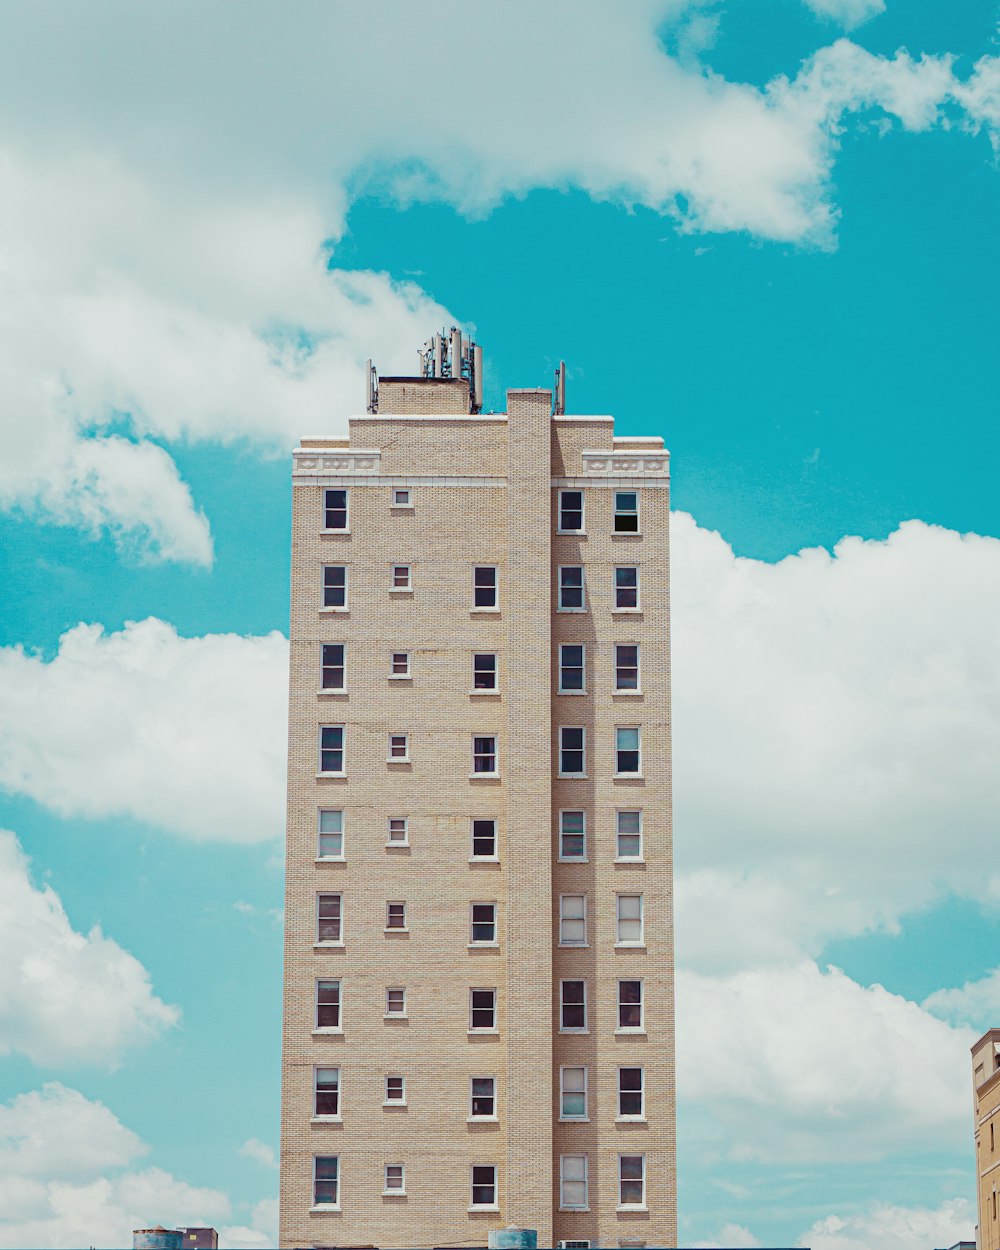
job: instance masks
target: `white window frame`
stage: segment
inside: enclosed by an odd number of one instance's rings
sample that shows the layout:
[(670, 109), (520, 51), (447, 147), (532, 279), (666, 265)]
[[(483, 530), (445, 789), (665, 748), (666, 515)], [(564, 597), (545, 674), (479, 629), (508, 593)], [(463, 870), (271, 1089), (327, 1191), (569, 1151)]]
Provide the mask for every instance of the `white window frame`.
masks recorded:
[[(407, 651), (391, 651), (390, 656), (390, 670), (388, 675), (390, 680), (407, 681), (412, 680), (411, 663), (411, 653)], [(404, 662), (399, 672), (396, 668), (398, 658)]]
[[(495, 818), (477, 817), (470, 819), (470, 862), (499, 862), (497, 821)], [(476, 836), (475, 827), (477, 820), (483, 823), (491, 823), (493, 827), (493, 855), (477, 855), (475, 847)]]
[[(406, 987), (393, 986), (385, 988), (384, 1012), (383, 1019), (404, 1019), (408, 1017), (407, 1004), (407, 994)], [(390, 995), (401, 995), (401, 1008), (397, 1010), (390, 1010)]]
[[(499, 677), (498, 652), (477, 651), (472, 654), (472, 687), (470, 693), (474, 695), (492, 695), (499, 692)], [(476, 681), (477, 675), (476, 660), (488, 657), (493, 659), (493, 667), (492, 671), (493, 681), (493, 686), (477, 686)], [(487, 673), (491, 670), (483, 670)]]
[[(481, 613), (495, 613), (500, 611), (499, 578), (499, 566), (491, 565), (474, 565), (472, 569), (472, 600), (471, 611)], [(477, 572), (488, 569), (493, 571), (493, 601), (491, 605), (476, 605), (476, 589), (486, 589), (486, 587), (477, 587)]]
[[(383, 1185), (382, 1197), (387, 1197), (406, 1196), (405, 1171), (405, 1163), (384, 1164)], [(390, 1187), (389, 1182), (389, 1170), (399, 1168), (399, 1173), (400, 1185), (395, 1187)]]
[[(412, 564), (399, 564), (393, 563), (390, 567), (390, 593), (401, 594), (408, 594), (413, 592)], [(397, 584), (397, 573), (405, 571), (405, 579)]]
[[(559, 1206), (560, 1211), (589, 1211), (589, 1161), (587, 1153), (581, 1154), (560, 1155)], [(565, 1199), (565, 1185), (567, 1181), (565, 1174), (565, 1163), (570, 1160), (583, 1160), (583, 1202), (574, 1204), (567, 1203)], [(580, 1184), (579, 1178), (569, 1178), (572, 1183)]]
[[(390, 733), (388, 739), (386, 764), (391, 765), (409, 764), (411, 761), (409, 749), (409, 735), (405, 733)], [(403, 754), (394, 754), (394, 743), (402, 742)]]
[[(589, 1070), (587, 1066), (578, 1064), (560, 1066), (559, 1091), (559, 1110), (558, 1121), (563, 1122), (589, 1122)], [(565, 1109), (565, 1097), (567, 1093), (576, 1094), (581, 1091), (566, 1090), (565, 1079), (565, 1073), (570, 1070), (583, 1072), (583, 1112), (579, 1115), (569, 1114)]]
[[(499, 922), (498, 903), (493, 900), (473, 900), (469, 906), (469, 940), (468, 944), (470, 948), (499, 947)], [(474, 908), (478, 906), (487, 906), (493, 908), (493, 938), (488, 940), (474, 938)]]
[[(557, 507), (557, 518), (556, 533), (574, 535), (586, 533), (586, 498), (585, 491), (581, 488), (566, 488), (558, 490)], [(580, 527), (575, 529), (563, 529), (563, 497), (567, 494), (578, 494), (580, 498)]]
[[(349, 608), (349, 566), (345, 564), (324, 564), (322, 568), (321, 593), (322, 602), (320, 611), (330, 613), (347, 612)], [(340, 569), (343, 573), (343, 604), (326, 604), (327, 588), (327, 570)], [(340, 588), (330, 586), (331, 590)]]
[[(317, 847), (316, 862), (344, 862), (346, 857), (344, 809), (317, 807)], [(324, 835), (329, 836), (334, 835), (339, 832), (341, 850), (339, 854), (333, 855), (323, 855), (322, 850), (322, 839)], [(339, 831), (322, 830), (323, 816), (328, 813), (340, 814), (340, 827)]]
[[(473, 734), (471, 740), (472, 766), (470, 777), (474, 779), (481, 778), (492, 778), (500, 776), (499, 763), (499, 734)], [(476, 763), (477, 756), (476, 747), (476, 739), (487, 739), (493, 742), (492, 758), (494, 766), (493, 770), (476, 770)], [(485, 759), (490, 758), (489, 753), (483, 753), (481, 757)]]
[[(622, 613), (640, 613), (642, 609), (641, 588), (641, 566), (637, 564), (614, 565), (614, 576), (613, 583), (614, 603), (613, 612)], [(618, 599), (619, 589), (617, 575), (618, 569), (633, 569), (636, 575), (635, 580), (635, 591), (636, 603), (634, 607), (619, 606)]]
[[(622, 641), (614, 643), (614, 682), (613, 693), (620, 696), (638, 696), (642, 694), (642, 678), (641, 645), (637, 642)], [(634, 647), (636, 655), (635, 673), (636, 683), (635, 687), (619, 686), (620, 671), (624, 666), (619, 664), (619, 650), (624, 647)]]
[[(616, 808), (615, 819), (615, 862), (628, 863), (640, 863), (645, 861), (644, 828), (644, 817), (643, 808)], [(636, 813), (639, 817), (637, 834), (628, 831), (624, 832), (620, 829), (620, 817), (625, 814)], [(638, 855), (622, 855), (620, 847), (620, 837), (638, 837)]]
[[(321, 532), (327, 534), (344, 534), (350, 532), (350, 489), (345, 487), (326, 487), (323, 492), (323, 528)], [(332, 509), (328, 502), (328, 495), (336, 491), (344, 493), (344, 525), (340, 527), (330, 527), (326, 524), (328, 514)]]
[[(312, 1199), (311, 1210), (316, 1211), (341, 1211), (341, 1186), (342, 1180), (339, 1155), (313, 1155)], [(317, 1201), (317, 1171), (319, 1158), (328, 1159), (334, 1159), (336, 1163), (336, 1201), (332, 1203)]]
[[(493, 1034), (498, 1033), (498, 992), (496, 987), (474, 986), (469, 989), (469, 1013), (468, 1022), (469, 1026), (467, 1032), (471, 1034)], [(473, 993), (492, 993), (492, 1013), (493, 1024), (489, 1026), (474, 1026), (473, 1021)], [(477, 1010), (484, 1010), (482, 1007)]]
[[(565, 863), (589, 863), (588, 849), (587, 810), (575, 808), (573, 809), (561, 809), (558, 814), (559, 818), (558, 830), (557, 861)], [(568, 815), (578, 813), (582, 816), (582, 825), (581, 830), (583, 841), (583, 854), (579, 856), (568, 856), (563, 853), (563, 836), (577, 836), (573, 833), (566, 830), (564, 818)]]
[[(558, 730), (558, 747), (557, 776), (561, 778), (587, 778), (587, 731), (585, 726), (571, 725), (561, 725)], [(582, 769), (578, 772), (571, 772), (563, 771), (563, 734), (568, 730), (579, 730), (581, 734), (581, 741)], [(577, 748), (566, 748), (575, 750)]]
[[(581, 1035), (589, 1033), (589, 1023), (588, 984), (586, 978), (578, 977), (560, 978), (559, 1001), (558, 1005), (559, 1015), (558, 1020), (559, 1024), (558, 1033), (563, 1034), (576, 1034)], [(564, 997), (564, 987), (570, 983), (581, 983), (583, 987), (583, 1025), (579, 1027), (568, 1027), (563, 1025)], [(570, 1004), (575, 1007), (581, 1004)]]
[(399, 509), (413, 509), (413, 495), (412, 488), (408, 487), (393, 487), (391, 507)]
[[(343, 1033), (344, 1012), (344, 1003), (343, 982), (341, 978), (323, 976), (314, 979), (314, 999), (313, 1032), (317, 1034), (338, 1034)], [(337, 1017), (338, 1023), (334, 1025), (320, 1025), (319, 1020), (320, 1003), (319, 998), (321, 984), (336, 984), (338, 988), (337, 993)]]
[[(617, 1097), (617, 1109), (616, 1120), (624, 1122), (646, 1122), (645, 1083), (645, 1068), (641, 1065), (627, 1064), (618, 1066)], [(622, 1091), (622, 1073), (627, 1070), (640, 1072), (639, 1101), (640, 1109), (638, 1113), (626, 1113), (622, 1111), (622, 1099), (623, 1093), (633, 1094), (637, 1091)]]
[[(618, 1211), (647, 1210), (646, 1195), (647, 1174), (646, 1169), (646, 1156), (644, 1152), (620, 1152), (618, 1156), (618, 1205)], [(622, 1198), (622, 1161), (626, 1158), (639, 1158), (642, 1162), (642, 1173), (641, 1178), (642, 1190), (641, 1201), (637, 1203), (623, 1203)]]
[[(313, 1112), (311, 1118), (313, 1122), (342, 1122), (342, 1069), (336, 1065), (319, 1064), (313, 1066)], [(317, 1100), (320, 1092), (318, 1088), (320, 1071), (335, 1071), (337, 1075), (337, 1111), (333, 1113), (320, 1113), (317, 1109)]]
[[(497, 1122), (498, 1118), (497, 1091), (497, 1079), (495, 1075), (478, 1074), (469, 1078), (469, 1113), (466, 1121), (470, 1123), (485, 1122)], [(492, 1082), (492, 1103), (493, 1109), (489, 1115), (476, 1114), (474, 1107), (474, 1100), (476, 1096), (474, 1092), (474, 1083), (474, 1081), (488, 1080)]]
[[(644, 1035), (646, 1031), (645, 1004), (645, 985), (643, 977), (616, 977), (616, 1001), (615, 1034), (624, 1034)], [(623, 1004), (621, 994), (621, 985), (627, 982), (638, 982), (640, 989), (639, 1013), (640, 1025), (624, 1025), (620, 1023), (622, 1006), (635, 1006), (635, 1004)]]
[[(318, 728), (317, 738), (318, 756), (317, 762), (319, 766), (317, 774), (318, 777), (341, 777), (346, 776), (346, 727), (342, 724), (321, 724)], [(339, 729), (341, 733), (340, 741), (341, 769), (337, 770), (324, 771), (322, 767), (323, 759), (323, 731), (328, 729)]]
[[(557, 570), (557, 604), (556, 611), (562, 613), (585, 613), (587, 609), (586, 574), (584, 564), (575, 564), (571, 565), (558, 565)], [(569, 570), (580, 570), (580, 590), (581, 603), (579, 607), (566, 606), (563, 601), (563, 593), (566, 588), (563, 584), (563, 573)], [(579, 588), (571, 587), (574, 591)]]
[[(613, 493), (613, 532), (617, 534), (641, 534), (641, 497), (638, 488), (626, 488), (621, 490), (615, 489)], [(632, 495), (635, 499), (635, 510), (619, 508), (619, 499), (620, 495)], [(635, 516), (635, 528), (618, 528), (618, 517), (629, 518)]]
[[(616, 891), (615, 923), (615, 947), (645, 948), (645, 911), (644, 894), (640, 891)], [(638, 940), (622, 939), (621, 934), (621, 926), (623, 918), (621, 914), (621, 903), (624, 898), (632, 899), (639, 898), (639, 936)], [(633, 918), (627, 917), (625, 919), (631, 922)]]
[[(409, 847), (409, 838), (408, 817), (388, 817), (387, 822), (386, 847), (388, 848)], [(393, 833), (398, 831), (393, 829), (393, 823), (402, 821), (402, 838), (394, 838)]]
[[(561, 643), (558, 648), (558, 676), (557, 693), (564, 695), (586, 695), (587, 691), (586, 674), (586, 653), (587, 649), (585, 643)], [(571, 666), (573, 672), (579, 671), (581, 684), (579, 688), (568, 688), (564, 686), (564, 672), (568, 666), (564, 664), (563, 653), (567, 647), (579, 647), (581, 655), (579, 666)]]
[[(392, 933), (409, 932), (408, 919), (408, 910), (406, 900), (387, 900), (386, 906), (384, 933)], [(390, 925), (391, 910), (390, 909), (396, 907), (402, 908), (402, 925)]]
[[(497, 1164), (470, 1164), (470, 1188), (469, 1192), (470, 1200), (469, 1211), (499, 1211), (499, 1170)], [(494, 1199), (492, 1203), (478, 1203), (474, 1202), (475, 1192), (475, 1168), (490, 1168), (493, 1173), (492, 1191)]]
[[(583, 949), (589, 946), (588, 933), (588, 909), (586, 893), (568, 893), (559, 895), (558, 936), (558, 947)], [(566, 920), (578, 921), (582, 918), (583, 932), (583, 940), (578, 942), (565, 940), (563, 927)], [(581, 899), (583, 906), (583, 918), (573, 917), (564, 916), (564, 903), (570, 899)]]
[[(318, 692), (321, 695), (342, 694), (347, 692), (347, 648), (345, 643), (339, 642), (324, 642), (319, 644), (320, 652), (319, 662), (321, 679)], [(327, 647), (332, 648), (339, 647), (341, 651), (341, 661), (339, 665), (325, 663)], [(326, 673), (328, 669), (335, 674), (339, 668), (341, 684), (328, 686), (325, 683)]]
[[(642, 741), (642, 727), (634, 724), (615, 725), (615, 739), (614, 748), (615, 752), (613, 777), (618, 778), (642, 778), (643, 774)], [(624, 772), (619, 769), (619, 757), (620, 751), (626, 749), (618, 747), (618, 735), (620, 730), (636, 730), (638, 747), (637, 753), (638, 757), (636, 772)]]
[[(383, 1094), (383, 1107), (405, 1107), (407, 1104), (406, 1087), (406, 1079), (404, 1075), (396, 1073), (390, 1073), (384, 1075)], [(389, 1097), (389, 1080), (398, 1080), (400, 1083), (401, 1097), (397, 1099), (393, 1099)]]
[[(339, 891), (329, 891), (324, 890), (316, 892), (316, 925), (314, 946), (318, 948), (339, 947), (344, 946), (344, 918), (343, 893)], [(325, 898), (335, 898), (339, 900), (339, 938), (325, 940), (320, 937), (321, 927), (320, 909), (321, 901)]]

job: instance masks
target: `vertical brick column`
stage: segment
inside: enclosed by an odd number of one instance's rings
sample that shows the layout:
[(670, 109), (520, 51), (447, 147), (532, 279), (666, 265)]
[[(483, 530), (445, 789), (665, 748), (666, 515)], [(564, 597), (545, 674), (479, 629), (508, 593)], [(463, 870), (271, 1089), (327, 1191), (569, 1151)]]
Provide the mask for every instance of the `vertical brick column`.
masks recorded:
[(508, 758), (503, 766), (508, 797), (506, 855), (509, 886), (507, 928), (507, 1119), (506, 1222), (538, 1229), (538, 1246), (553, 1245), (552, 1109), (551, 898), (550, 619), (551, 607), (550, 539), (550, 390), (511, 390), (507, 395), (509, 446), (509, 559), (506, 601), (508, 657), (506, 698)]

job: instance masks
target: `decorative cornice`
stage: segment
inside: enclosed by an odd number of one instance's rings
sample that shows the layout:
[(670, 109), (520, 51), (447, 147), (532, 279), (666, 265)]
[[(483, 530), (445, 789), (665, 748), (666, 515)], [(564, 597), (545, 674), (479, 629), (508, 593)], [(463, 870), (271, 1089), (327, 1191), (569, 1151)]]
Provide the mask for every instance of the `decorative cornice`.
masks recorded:
[(298, 449), (293, 452), (293, 477), (308, 478), (333, 475), (374, 476), (380, 474), (381, 454), (380, 449), (368, 450), (346, 450)]
[(584, 473), (586, 477), (651, 477), (664, 479), (669, 478), (669, 451), (641, 450), (588, 451), (584, 449), (582, 453)]

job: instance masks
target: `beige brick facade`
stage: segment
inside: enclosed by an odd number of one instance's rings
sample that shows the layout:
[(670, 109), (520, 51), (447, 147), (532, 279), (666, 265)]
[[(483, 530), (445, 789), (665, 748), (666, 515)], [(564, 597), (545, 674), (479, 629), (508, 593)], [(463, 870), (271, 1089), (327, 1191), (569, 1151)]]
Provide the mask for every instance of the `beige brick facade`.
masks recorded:
[[(378, 413), (351, 420), (349, 440), (311, 436), (295, 455), (294, 485), (280, 1246), (486, 1246), (488, 1230), (512, 1224), (538, 1229), (540, 1247), (564, 1240), (671, 1247), (676, 1239), (670, 746), (667, 458), (659, 439), (614, 439), (611, 417), (553, 417), (550, 391), (510, 391), (506, 414), (473, 415), (462, 381), (380, 378)], [(585, 729), (585, 775), (560, 776), (560, 727)], [(586, 1031), (561, 1031), (563, 981), (586, 984)], [(560, 644), (585, 648), (583, 692), (560, 694)], [(640, 774), (615, 776), (617, 728), (640, 730)], [(616, 691), (616, 645), (639, 645), (639, 690)], [(557, 610), (561, 566), (583, 567), (583, 610)], [(322, 644), (344, 646), (343, 689), (322, 689)], [(559, 533), (561, 490), (583, 493), (583, 530)], [(638, 568), (638, 608), (616, 608), (615, 567)], [(471, 1028), (470, 991), (495, 990), (494, 1028)], [(638, 495), (639, 533), (615, 532), (616, 492)], [(474, 570), (497, 569), (498, 607), (474, 608)], [(586, 854), (570, 837), (561, 856), (560, 812), (585, 813)], [(497, 656), (497, 691), (473, 691), (475, 654)], [(471, 904), (495, 904), (496, 933), (473, 943)], [(325, 529), (325, 492), (347, 490), (348, 524)], [(345, 605), (324, 606), (325, 567), (346, 569)], [(493, 1115), (472, 1115), (471, 1080), (493, 1077)], [(632, 840), (616, 841), (617, 812), (641, 812), (642, 856)], [(475, 773), (474, 738), (495, 739), (498, 774)], [(340, 1017), (315, 1015), (318, 981), (339, 985)], [(496, 821), (495, 856), (472, 855), (475, 821)], [(339, 1070), (338, 1095), (316, 1102), (316, 1069)], [(619, 982), (641, 982), (641, 1023), (634, 1003), (619, 1010)], [(320, 856), (319, 812), (343, 813), (340, 844), (334, 815)], [(320, 760), (322, 726), (343, 727), (343, 738)], [(386, 1100), (386, 1077), (405, 1077), (405, 1100)], [(388, 927), (388, 903), (405, 903), (405, 925)], [(406, 834), (389, 843), (389, 819), (406, 820)], [(317, 901), (322, 894), (327, 917), (341, 915), (319, 933)], [(560, 944), (560, 899), (566, 896), (567, 941)], [(580, 1068), (586, 1069), (586, 1117), (579, 1092)], [(620, 1155), (630, 1175), (620, 1203)], [(643, 1069), (642, 1116), (633, 1088)], [(632, 1097), (619, 1102), (620, 1068)], [(315, 1159), (327, 1174), (314, 1189)]]
[(975, 1153), (978, 1209), (978, 1226), (977, 1245), (980, 1250), (1000, 1250), (1000, 1217), (998, 1213), (1000, 1182), (1000, 1029), (991, 1029), (972, 1048)]

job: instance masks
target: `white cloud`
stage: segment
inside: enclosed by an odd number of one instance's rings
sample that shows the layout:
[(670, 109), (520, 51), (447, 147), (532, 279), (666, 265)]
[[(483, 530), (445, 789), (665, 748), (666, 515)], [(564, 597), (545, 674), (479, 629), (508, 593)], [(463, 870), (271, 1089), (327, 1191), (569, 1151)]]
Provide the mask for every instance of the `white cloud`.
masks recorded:
[(219, 1229), (219, 1238), (220, 1250), (264, 1250), (277, 1245), (279, 1208), (277, 1198), (266, 1198), (252, 1205), (250, 1225), (238, 1225), (226, 1226)]
[(69, 1181), (93, 1177), (95, 1172), (123, 1167), (135, 1161), (147, 1150), (137, 1136), (123, 1125), (108, 1108), (57, 1082), (50, 1082), (41, 1089), (17, 1095), (10, 1104), (0, 1105), (0, 1173), (9, 1178), (14, 1176), (39, 1180), (55, 1177)]
[[(723, 1152), (737, 1159), (816, 1161), (875, 1159), (914, 1148), (915, 1143), (932, 1141), (935, 1149), (965, 1146), (968, 1135), (968, 1049), (976, 1035), (969, 1029), (952, 1029), (911, 1002), (876, 985), (865, 989), (833, 967), (823, 972), (811, 961), (796, 966), (746, 970), (722, 977), (679, 971), (677, 981), (678, 1086), (700, 1132), (718, 1141)], [(913, 1072), (920, 1072), (920, 1098), (913, 1097)]]
[(813, 1250), (882, 1250), (889, 1245), (895, 1250), (927, 1250), (932, 1246), (950, 1246), (961, 1240), (973, 1241), (976, 1216), (972, 1203), (965, 1199), (951, 1199), (937, 1208), (911, 1208), (895, 1205), (880, 1205), (869, 1211), (843, 1217), (832, 1215), (818, 1221), (798, 1238), (798, 1244), (807, 1245)]
[(270, 1169), (276, 1169), (278, 1165), (274, 1149), (270, 1146), (256, 1138), (251, 1138), (244, 1142), (239, 1151), (240, 1155), (251, 1159)]
[(805, 4), (818, 16), (835, 21), (848, 29), (852, 29), (885, 11), (885, 0), (804, 0)]
[(721, 1247), (745, 1247), (750, 1248), (759, 1246), (759, 1241), (746, 1226), (733, 1223), (729, 1223), (722, 1226), (715, 1238), (692, 1243), (697, 1250), (710, 1250)]
[[(86, 935), (74, 931), (55, 892), (47, 886), (37, 890), (30, 881), (28, 864), (13, 834), (0, 830), (0, 1026), (0, 1054), (20, 1053), (40, 1064), (52, 1066), (86, 1063), (113, 1064), (128, 1047), (150, 1040), (177, 1020), (179, 1012), (154, 996), (145, 967), (95, 927)], [(32, 1095), (31, 1113), (40, 1117), (58, 1093), (79, 1097), (54, 1085), (41, 1095)], [(3, 1124), (20, 1123), (27, 1112), (25, 1104), (19, 1104), (0, 1121), (0, 1138), (7, 1132)], [(100, 1126), (108, 1127), (97, 1110), (92, 1115), (95, 1144), (110, 1140)]]
[(194, 839), (252, 843), (277, 837), (282, 833), (287, 703), (287, 641), (278, 633), (250, 639), (228, 634), (182, 639), (171, 626), (152, 618), (107, 635), (99, 626), (79, 625), (62, 637), (58, 652), (50, 661), (17, 648), (0, 648), (0, 786), (26, 795), (65, 815), (128, 815)]
[(962, 987), (941, 989), (928, 996), (923, 1003), (923, 1007), (934, 1015), (953, 1024), (971, 1026), (979, 1035), (994, 1027), (1000, 1018), (1000, 968), (995, 968), (983, 977), (967, 982)]

